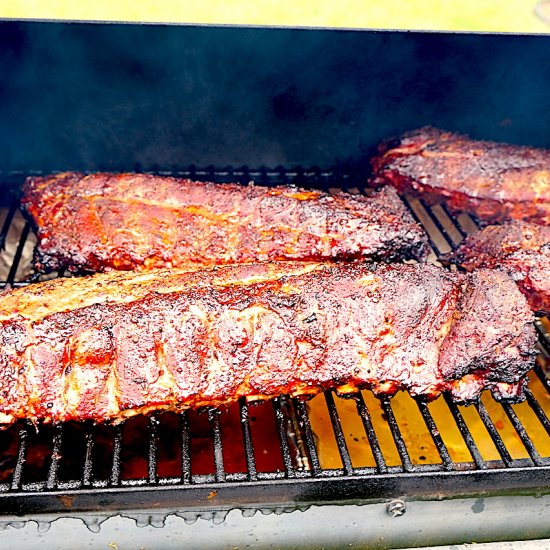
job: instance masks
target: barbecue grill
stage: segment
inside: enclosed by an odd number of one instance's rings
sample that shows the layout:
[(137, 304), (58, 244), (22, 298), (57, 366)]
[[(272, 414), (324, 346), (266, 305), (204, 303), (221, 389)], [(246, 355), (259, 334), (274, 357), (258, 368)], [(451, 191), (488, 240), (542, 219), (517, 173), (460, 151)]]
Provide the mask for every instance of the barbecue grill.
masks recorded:
[[(369, 158), (381, 138), (427, 123), (468, 132), (474, 137), (549, 146), (550, 135), (537, 115), (550, 105), (550, 73), (544, 62), (547, 37), (430, 34), (418, 33), (0, 22), (0, 209), (0, 269), (3, 285), (20, 286), (39, 278), (31, 270), (33, 230), (19, 211), (19, 193), (24, 177), (59, 170), (132, 170), (220, 182), (231, 181), (266, 185), (295, 184), (301, 187), (364, 193)], [(44, 529), (58, 517), (78, 517), (96, 532), (101, 522), (118, 514), (135, 519), (138, 526), (164, 526), (167, 533), (189, 534), (207, 545), (204, 520), (182, 528), (172, 526), (175, 515), (191, 524), (200, 518), (223, 524), (225, 535), (245, 546), (236, 534), (246, 529), (263, 537), (260, 542), (284, 547), (299, 544), (297, 530), (306, 529), (309, 544), (339, 545), (349, 542), (385, 546), (549, 537), (550, 475), (550, 383), (545, 373), (550, 356), (549, 320), (536, 319), (541, 354), (522, 405), (497, 404), (488, 394), (475, 406), (459, 407), (443, 396), (431, 404), (405, 395), (379, 399), (366, 390), (344, 400), (330, 391), (307, 402), (286, 396), (256, 406), (242, 401), (222, 411), (207, 410), (136, 418), (116, 426), (69, 423), (38, 428), (20, 422), (0, 433), (0, 525), (8, 530), (0, 538), (34, 519)], [(406, 204), (431, 237), (432, 261), (452, 249), (480, 224), (467, 214), (452, 216), (441, 204), (433, 207), (407, 196)], [(442, 523), (419, 521), (419, 514), (437, 514)], [(210, 543), (215, 548), (217, 536), (209, 533)]]

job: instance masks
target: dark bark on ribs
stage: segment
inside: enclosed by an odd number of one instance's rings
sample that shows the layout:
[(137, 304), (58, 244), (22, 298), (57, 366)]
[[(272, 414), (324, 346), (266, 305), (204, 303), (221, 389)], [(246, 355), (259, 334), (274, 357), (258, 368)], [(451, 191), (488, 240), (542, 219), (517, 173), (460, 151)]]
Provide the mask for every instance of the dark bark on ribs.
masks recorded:
[(527, 298), (531, 308), (535, 311), (550, 313), (550, 227), (515, 221), (502, 225), (489, 226), (465, 239), (456, 251), (447, 255), (444, 260), (459, 264), (469, 271), (480, 268), (501, 268), (506, 270), (515, 281), (520, 289)]
[(66, 173), (47, 177), (27, 178), (22, 203), (35, 222), (38, 234), (37, 264), (38, 270), (54, 270), (64, 267), (77, 271), (101, 271), (111, 268), (123, 270), (165, 267), (183, 267), (190, 264), (209, 265), (274, 260), (348, 260), (363, 258), (393, 261), (399, 259), (424, 259), (428, 252), (427, 238), (394, 191), (385, 190), (368, 197), (341, 193), (335, 195), (289, 187), (271, 188), (233, 184), (217, 184), (139, 174), (93, 174)]
[(482, 269), (473, 273), (452, 272), (426, 264), (287, 264), (230, 266), (191, 273), (169, 270), (134, 273), (113, 272), (80, 279), (59, 279), (10, 291), (0, 297), (0, 421), (7, 424), (18, 418), (51, 421), (92, 419), (98, 421), (119, 420), (131, 415), (157, 410), (179, 410), (190, 407), (219, 406), (244, 396), (251, 400), (272, 398), (280, 394), (311, 395), (332, 387), (345, 394), (363, 388), (390, 395), (403, 388), (414, 395), (433, 397), (446, 390), (458, 401), (474, 401), (483, 389), (491, 389), (498, 398), (520, 400), (526, 373), (534, 363), (536, 338), (531, 313), (524, 298), (506, 273)]
[(445, 202), (452, 212), (468, 211), (485, 222), (498, 222), (511, 219), (531, 221), (541, 224), (550, 225), (550, 150), (538, 149), (470, 139), (465, 136), (428, 127), (402, 135), (397, 145), (388, 143), (381, 145), (379, 156), (372, 160), (374, 175), (371, 182), (374, 186), (390, 183), (400, 192), (412, 193), (425, 199), (430, 203)]

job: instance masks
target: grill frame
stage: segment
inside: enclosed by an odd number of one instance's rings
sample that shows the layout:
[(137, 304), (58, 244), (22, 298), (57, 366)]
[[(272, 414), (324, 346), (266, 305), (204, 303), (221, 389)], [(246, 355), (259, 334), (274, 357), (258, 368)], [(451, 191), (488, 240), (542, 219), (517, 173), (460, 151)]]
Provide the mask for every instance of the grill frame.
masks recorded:
[[(32, 425), (20, 426), (17, 458), (11, 482), (0, 484), (0, 515), (74, 512), (166, 509), (194, 511), (242, 509), (251, 510), (283, 510), (300, 509), (314, 504), (343, 503), (360, 504), (403, 496), (425, 499), (433, 499), (512, 494), (537, 495), (550, 493), (550, 457), (541, 457), (511, 405), (502, 404), (503, 408), (531, 458), (514, 460), (482, 402), (474, 405), (501, 458), (495, 461), (484, 460), (458, 407), (445, 395), (445, 400), (472, 458), (470, 463), (454, 463), (425, 401), (417, 398), (417, 406), (441, 459), (441, 464), (413, 464), (393, 411), (390, 397), (379, 399), (401, 460), (401, 466), (390, 466), (386, 464), (366, 403), (360, 393), (353, 397), (376, 463), (376, 467), (354, 467), (346, 442), (332, 392), (325, 392), (325, 398), (342, 465), (336, 469), (322, 469), (305, 402), (295, 398), (281, 397), (272, 401), (284, 468), (276, 472), (258, 472), (251, 435), (249, 406), (243, 399), (239, 402), (246, 468), (246, 472), (230, 473), (225, 472), (219, 415), (208, 410), (213, 442), (215, 473), (198, 475), (191, 473), (190, 436), (187, 412), (181, 413), (181, 475), (177, 478), (159, 478), (157, 471), (157, 422), (155, 414), (150, 416), (144, 444), (147, 448), (147, 477), (137, 480), (124, 480), (121, 475), (122, 425), (115, 427), (111, 470), (108, 479), (93, 480), (92, 454), (95, 443), (91, 424), (87, 425), (82, 475), (79, 480), (60, 482), (58, 478), (63, 439), (63, 426), (54, 426), (47, 476), (42, 482), (24, 483), (24, 466)], [(280, 167), (274, 170), (216, 169), (148, 172), (221, 182), (236, 181), (245, 184), (252, 180), (261, 185), (291, 184), (303, 187), (364, 192), (364, 175), (302, 168), (287, 170)], [(414, 204), (407, 198), (405, 203), (420, 223), (430, 221), (450, 248), (458, 246), (457, 234), (464, 238), (466, 231), (443, 206), (443, 212), (454, 224), (453, 228), (445, 227), (431, 208), (420, 200)], [(0, 254), (18, 206), (17, 192), (26, 174), (14, 173), (0, 177), (0, 186), (11, 193), (10, 208), (0, 233)], [(28, 221), (22, 231), (6, 282), (16, 287), (27, 283), (14, 281), (24, 246), (31, 229)], [(546, 432), (550, 435), (550, 420), (532, 393), (527, 390), (527, 401)], [(537, 326), (542, 352), (550, 357), (550, 338), (539, 320)], [(427, 231), (436, 256), (446, 251), (440, 239), (434, 239), (433, 232)], [(534, 370), (550, 394), (550, 383), (539, 365)], [(298, 439), (289, 438), (288, 422), (292, 423)]]

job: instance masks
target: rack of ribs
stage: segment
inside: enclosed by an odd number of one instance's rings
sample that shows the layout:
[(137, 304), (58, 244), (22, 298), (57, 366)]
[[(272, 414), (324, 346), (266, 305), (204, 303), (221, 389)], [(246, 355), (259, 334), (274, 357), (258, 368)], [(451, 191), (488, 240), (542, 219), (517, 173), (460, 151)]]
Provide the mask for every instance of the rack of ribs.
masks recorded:
[(332, 194), (293, 187), (271, 187), (218, 184), (141, 174), (98, 174), (63, 173), (46, 177), (29, 177), (24, 184), (22, 204), (34, 221), (38, 234), (37, 267), (41, 272), (68, 267), (71, 271), (138, 270), (155, 268), (289, 260), (311, 261), (367, 259), (381, 260), (424, 259), (428, 251), (427, 237), (395, 192), (388, 189), (367, 196), (344, 193)]
[(550, 227), (516, 221), (500, 225), (491, 225), (467, 237), (455, 251), (445, 256), (443, 260), (459, 264), (468, 271), (480, 268), (501, 268), (507, 271), (527, 298), (531, 307), (535, 311), (550, 313)]
[(218, 407), (243, 397), (249, 400), (265, 400), (282, 394), (309, 396), (333, 387), (343, 395), (364, 387), (388, 396), (405, 389), (414, 396), (431, 398), (448, 391), (457, 402), (473, 402), (484, 389), (490, 389), (498, 399), (521, 400), (526, 373), (534, 364), (536, 338), (532, 313), (513, 281), (503, 272), (483, 269), (470, 273), (449, 271), (429, 264), (337, 264), (288, 262), (217, 267), (207, 270), (157, 270), (137, 272), (112, 271), (82, 278), (56, 279), (5, 292), (0, 297), (0, 423), (8, 424), (20, 418), (46, 422), (71, 420), (119, 421), (135, 414), (204, 406)]
[(430, 204), (445, 202), (450, 211), (458, 213), (464, 211), (474, 214), (480, 221), (496, 223), (516, 218), (550, 226), (550, 150), (504, 144), (487, 141), (476, 141), (462, 135), (426, 127), (403, 135), (397, 143), (388, 141), (380, 146), (380, 154), (372, 160), (373, 174), (370, 185), (377, 186), (389, 183), (402, 193), (411, 193), (424, 199)]

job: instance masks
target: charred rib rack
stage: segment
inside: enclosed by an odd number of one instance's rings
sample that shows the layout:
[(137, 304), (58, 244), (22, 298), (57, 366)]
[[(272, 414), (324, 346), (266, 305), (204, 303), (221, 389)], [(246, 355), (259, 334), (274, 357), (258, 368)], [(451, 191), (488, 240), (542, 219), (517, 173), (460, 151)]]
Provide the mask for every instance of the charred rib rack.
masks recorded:
[(452, 212), (468, 211), (486, 222), (498, 222), (511, 219), (517, 219), (550, 225), (550, 151), (541, 149), (474, 140), (459, 134), (427, 127), (403, 135), (397, 144), (388, 142), (380, 147), (380, 155), (372, 161), (374, 172), (373, 185), (390, 184), (401, 192), (414, 193), (432, 204), (444, 201)]
[(470, 274), (449, 272), (431, 265), (285, 263), (230, 266), (192, 272), (166, 270), (137, 273), (114, 272), (81, 279), (58, 279), (7, 292), (0, 298), (0, 377), (2, 381), (2, 420), (5, 424), (20, 418), (49, 421), (84, 420), (119, 420), (143, 412), (221, 405), (245, 397), (250, 400), (273, 398), (282, 394), (311, 395), (331, 387), (348, 394), (363, 386), (386, 396), (404, 388), (413, 395), (433, 397), (446, 390), (458, 401), (472, 401), (487, 387), (499, 398), (516, 400), (522, 397), (524, 376), (534, 363), (536, 337), (528, 304), (511, 279), (504, 273), (483, 269)]
[(367, 196), (304, 190), (294, 187), (268, 187), (196, 182), (189, 180), (140, 174), (94, 174), (65, 173), (52, 176), (28, 178), (24, 186), (23, 205), (36, 223), (39, 239), (37, 265), (40, 270), (54, 270), (64, 267), (74, 270), (101, 271), (110, 268), (122, 270), (254, 262), (268, 260), (345, 260), (364, 258), (388, 260), (425, 258), (428, 249), (426, 236), (394, 191), (389, 189)]
[(488, 268), (503, 268), (511, 275), (527, 298), (534, 311), (550, 312), (550, 227), (522, 222), (514, 222), (509, 224), (489, 226), (478, 232), (471, 235), (452, 253), (446, 256), (444, 260), (451, 261), (459, 264), (469, 271), (483, 267)]

